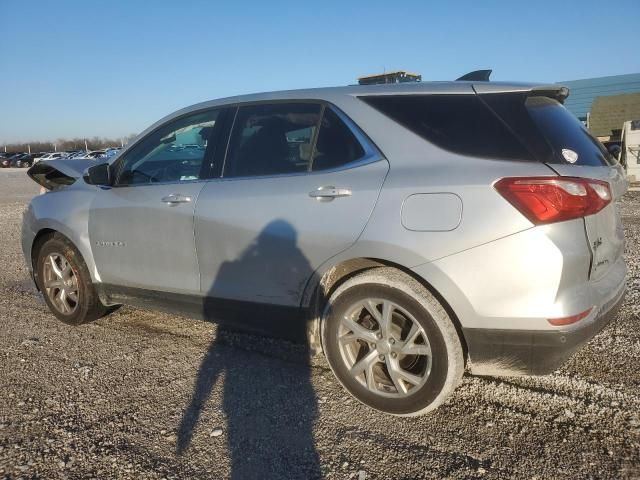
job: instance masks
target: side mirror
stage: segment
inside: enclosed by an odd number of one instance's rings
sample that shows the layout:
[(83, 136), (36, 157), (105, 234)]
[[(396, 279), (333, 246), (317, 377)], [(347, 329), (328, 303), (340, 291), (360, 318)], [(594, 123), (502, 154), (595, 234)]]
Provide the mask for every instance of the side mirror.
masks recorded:
[(92, 185), (110, 186), (112, 182), (110, 165), (107, 163), (103, 163), (91, 167), (87, 169), (83, 177), (86, 183)]

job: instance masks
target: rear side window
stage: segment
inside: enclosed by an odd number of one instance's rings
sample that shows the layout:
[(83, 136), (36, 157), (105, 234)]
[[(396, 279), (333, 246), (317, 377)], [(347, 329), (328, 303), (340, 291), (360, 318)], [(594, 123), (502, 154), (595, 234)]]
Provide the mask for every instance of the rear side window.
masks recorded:
[(311, 163), (313, 142), (320, 118), (322, 106), (318, 104), (292, 103), (279, 103), (243, 106), (239, 108), (235, 121), (224, 173), (225, 177), (259, 176), (283, 174), (309, 171)]
[(339, 167), (360, 159), (365, 153), (363, 148), (352, 132), (332, 109), (325, 107), (315, 149), (312, 171), (316, 171), (330, 169)]
[(564, 163), (588, 166), (600, 166), (615, 163), (614, 159), (600, 142), (590, 134), (580, 121), (569, 112), (563, 105), (551, 98), (539, 96), (540, 97), (529, 97), (525, 103), (527, 111), (542, 134), (553, 148), (556, 158)]
[(474, 94), (465, 94), (461, 95), (425, 95), (371, 96), (359, 97), (364, 101), (414, 133), (443, 149), (463, 155), (488, 158), (531, 161), (535, 160), (529, 151), (494, 113)]

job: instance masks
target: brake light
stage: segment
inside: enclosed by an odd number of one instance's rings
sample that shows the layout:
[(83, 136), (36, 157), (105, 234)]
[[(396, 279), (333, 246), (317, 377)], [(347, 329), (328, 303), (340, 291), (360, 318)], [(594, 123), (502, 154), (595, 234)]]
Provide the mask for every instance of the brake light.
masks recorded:
[(567, 317), (548, 319), (547, 320), (551, 325), (558, 326), (563, 326), (570, 325), (579, 321), (585, 318), (592, 312), (595, 307), (590, 307), (590, 308), (576, 315), (571, 316)]
[(508, 201), (533, 223), (537, 225), (569, 220), (595, 214), (607, 206), (611, 201), (611, 192), (608, 183), (600, 180), (572, 177), (507, 177), (496, 182), (493, 187)]

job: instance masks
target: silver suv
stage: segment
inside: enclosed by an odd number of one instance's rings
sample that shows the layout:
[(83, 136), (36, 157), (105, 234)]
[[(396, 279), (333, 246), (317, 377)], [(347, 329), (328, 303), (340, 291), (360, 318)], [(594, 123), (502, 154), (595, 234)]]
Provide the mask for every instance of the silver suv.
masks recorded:
[(40, 162), (29, 170), (32, 178), (50, 191), (33, 199), (24, 217), (22, 240), (25, 259), (54, 316), (74, 326), (97, 319), (123, 304), (163, 309), (216, 321), (225, 326), (304, 342), (311, 353), (323, 352), (337, 378), (355, 398), (378, 410), (397, 415), (416, 415), (436, 408), (451, 394), (465, 371), (478, 375), (526, 375), (551, 373), (613, 317), (626, 289), (622, 226), (615, 202), (628, 187), (623, 172), (597, 140), (561, 105), (569, 92), (561, 86), (478, 82), (444, 82), (317, 89), (250, 95), (207, 102), (178, 111), (153, 125), (108, 163), (74, 160)]

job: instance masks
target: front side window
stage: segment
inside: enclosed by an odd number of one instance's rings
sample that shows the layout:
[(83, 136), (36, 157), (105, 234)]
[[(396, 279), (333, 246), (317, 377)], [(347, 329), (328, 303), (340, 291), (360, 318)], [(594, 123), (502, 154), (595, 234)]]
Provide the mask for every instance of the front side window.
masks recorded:
[(274, 175), (309, 171), (311, 162), (313, 141), (320, 118), (322, 106), (318, 104), (290, 103), (278, 103), (276, 104), (263, 104), (240, 107), (236, 117), (225, 168), (225, 177), (236, 177)]
[(219, 110), (213, 110), (190, 115), (181, 118), (163, 126), (151, 133), (124, 155), (118, 176), (117, 185), (128, 185), (191, 181), (200, 179), (202, 166), (205, 155), (212, 147), (212, 136)]

